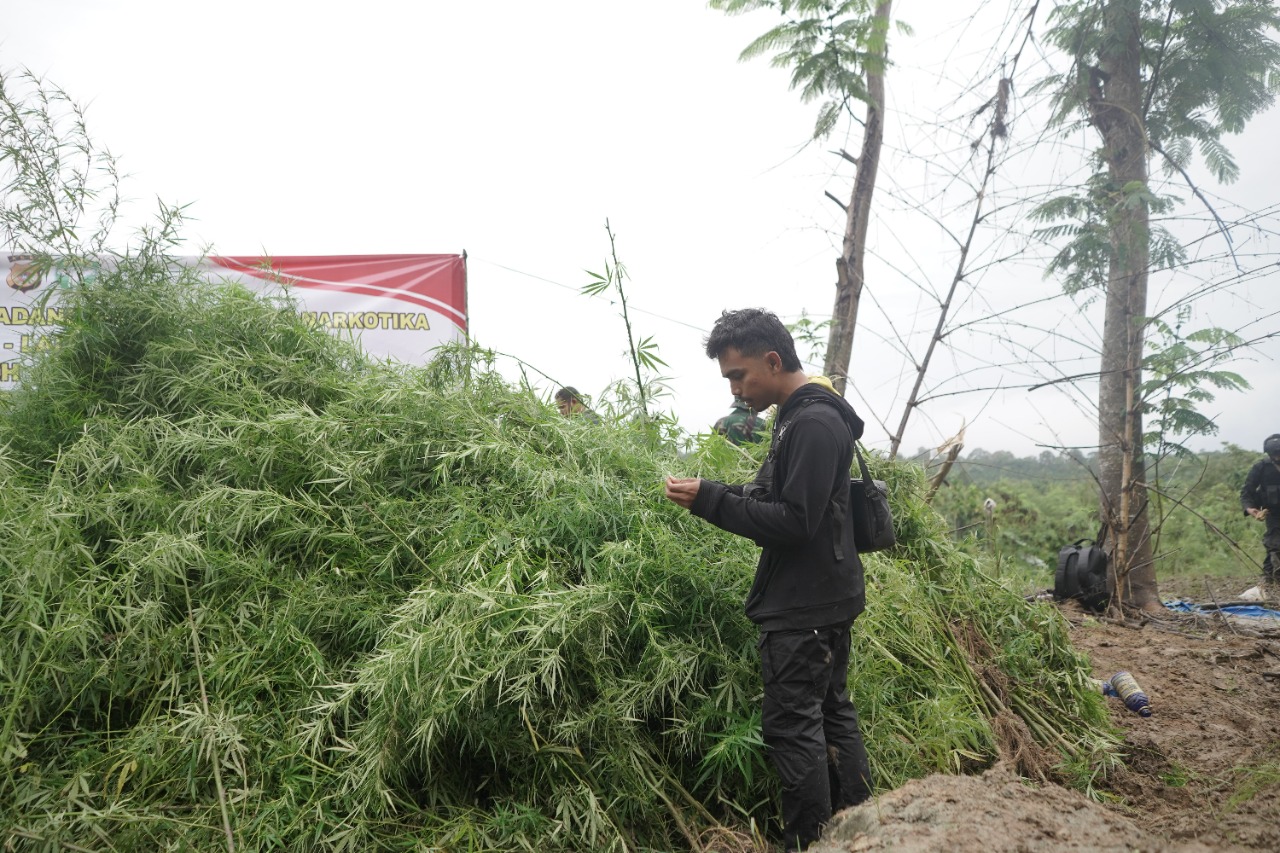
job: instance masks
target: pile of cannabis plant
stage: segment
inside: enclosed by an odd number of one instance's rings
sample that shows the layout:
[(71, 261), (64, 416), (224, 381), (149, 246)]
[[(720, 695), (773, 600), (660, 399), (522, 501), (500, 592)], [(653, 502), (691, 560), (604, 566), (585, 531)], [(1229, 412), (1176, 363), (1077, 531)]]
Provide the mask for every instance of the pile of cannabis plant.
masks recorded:
[[(622, 428), (565, 420), (532, 393), (503, 381), (479, 349), (453, 348), (422, 369), (378, 363), (299, 319), (289, 303), (205, 283), (150, 252), (117, 260), (62, 297), (62, 318), (0, 409), (0, 840), (16, 849), (667, 850), (696, 848), (708, 827), (765, 828), (777, 812), (775, 782), (760, 741), (756, 632), (741, 612), (758, 549), (699, 520), (662, 498), (662, 475), (698, 471), (722, 480), (749, 480), (754, 459), (713, 435), (685, 459)], [(868, 557), (869, 609), (856, 623), (852, 682), (880, 791), (927, 772), (974, 770), (997, 759), (1012, 730), (1084, 779), (1114, 744), (1055, 611), (1009, 595), (950, 545), (911, 468), (872, 461), (891, 485), (902, 543), (895, 552)]]

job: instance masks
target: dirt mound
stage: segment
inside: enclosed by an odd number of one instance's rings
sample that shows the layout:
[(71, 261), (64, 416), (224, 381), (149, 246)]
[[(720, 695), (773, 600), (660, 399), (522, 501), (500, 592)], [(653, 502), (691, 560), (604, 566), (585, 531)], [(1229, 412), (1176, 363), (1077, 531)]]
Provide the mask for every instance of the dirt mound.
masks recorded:
[(1215, 849), (1191, 842), (1171, 846), (1125, 817), (1074, 792), (1058, 786), (1027, 783), (1002, 764), (977, 777), (935, 775), (914, 781), (861, 807), (844, 812), (832, 822), (825, 843), (809, 848), (814, 853), (859, 853), (863, 851), (890, 850), (911, 853), (953, 853), (957, 851), (981, 851), (1031, 853), (1074, 850), (1125, 853), (1138, 850), (1164, 850), (1191, 853)]
[[(1091, 658), (1095, 677), (1106, 679), (1119, 670), (1129, 670), (1149, 696), (1154, 713), (1147, 719), (1129, 711), (1118, 699), (1110, 700), (1113, 720), (1125, 734), (1125, 766), (1094, 782), (1103, 803), (1055, 785), (1026, 782), (1004, 762), (979, 777), (932, 776), (912, 782), (834, 818), (823, 844), (810, 848), (817, 853), (882, 850), (969, 853), (984, 851), (1280, 851), (1280, 625), (1274, 620), (1225, 619), (1216, 615), (1175, 615), (1124, 622), (1095, 618), (1076, 610), (1066, 610), (1074, 645)], [(1244, 589), (1250, 583), (1230, 580), (1216, 593), (1207, 589), (1197, 598), (1228, 602), (1227, 589)]]

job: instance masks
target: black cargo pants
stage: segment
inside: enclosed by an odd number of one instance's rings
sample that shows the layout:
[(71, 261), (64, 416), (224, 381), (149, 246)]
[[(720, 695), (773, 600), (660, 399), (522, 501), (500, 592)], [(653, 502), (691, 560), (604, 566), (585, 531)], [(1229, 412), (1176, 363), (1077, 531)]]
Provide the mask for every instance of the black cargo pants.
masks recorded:
[(847, 693), (847, 680), (850, 646), (850, 625), (833, 628), (762, 632), (759, 643), (764, 685), (762, 728), (769, 755), (781, 779), (785, 849), (801, 851), (818, 838), (822, 828), (834, 812), (865, 801), (871, 794), (870, 770), (856, 710)]
[(1271, 584), (1280, 586), (1280, 524), (1274, 524), (1270, 516), (1267, 520), (1267, 529), (1262, 541), (1266, 552), (1263, 565), (1263, 573), (1264, 581)]

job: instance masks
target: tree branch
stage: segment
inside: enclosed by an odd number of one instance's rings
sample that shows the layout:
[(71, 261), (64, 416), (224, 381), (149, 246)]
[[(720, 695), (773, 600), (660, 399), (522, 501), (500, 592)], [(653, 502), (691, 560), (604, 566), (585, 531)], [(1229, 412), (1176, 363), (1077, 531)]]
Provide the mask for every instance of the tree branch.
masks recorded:
[(1229, 230), (1212, 205), (1182, 166), (1175, 161), (1156, 141), (1148, 139), (1151, 148), (1161, 155), (1168, 164), (1181, 174), (1188, 186), (1196, 197), (1199, 198), (1213, 217), (1226, 242), (1232, 261), (1238, 272), (1244, 272), (1235, 253), (1233, 243)]
[(1139, 482), (1135, 484), (1148, 490), (1153, 491), (1182, 508), (1187, 510), (1199, 519), (1211, 530), (1220, 536), (1256, 568), (1261, 570), (1261, 565), (1238, 545), (1235, 541), (1210, 520), (1196, 510), (1185, 504), (1182, 500), (1167, 494), (1150, 484)]

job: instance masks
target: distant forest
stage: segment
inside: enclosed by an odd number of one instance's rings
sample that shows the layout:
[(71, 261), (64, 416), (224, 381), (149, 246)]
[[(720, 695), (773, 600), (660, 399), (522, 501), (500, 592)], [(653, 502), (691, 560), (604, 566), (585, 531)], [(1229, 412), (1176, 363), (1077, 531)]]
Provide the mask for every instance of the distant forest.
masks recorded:
[[(967, 548), (988, 556), (1002, 573), (1024, 580), (1029, 588), (1051, 587), (1058, 549), (1079, 539), (1096, 537), (1099, 531), (1098, 491), (1094, 479), (1095, 456), (1045, 453), (1021, 458), (1006, 451), (972, 450), (957, 460), (932, 503), (948, 521), (957, 539)], [(1219, 450), (1149, 461), (1150, 506), (1158, 575), (1245, 575), (1260, 573), (1262, 525), (1242, 515), (1238, 495), (1250, 466), (1262, 455), (1227, 443)], [(914, 456), (916, 462), (930, 468), (927, 450)], [(996, 502), (990, 518), (983, 509), (986, 499)]]
[[(948, 476), (948, 483), (990, 484), (1001, 480), (1041, 480), (1047, 478), (1055, 480), (1091, 480), (1096, 462), (1096, 453), (1080, 454), (1054, 453), (1046, 450), (1035, 456), (1020, 457), (1003, 450), (993, 452), (978, 448), (960, 456)], [(933, 454), (931, 450), (921, 448), (912, 460), (926, 465)]]

